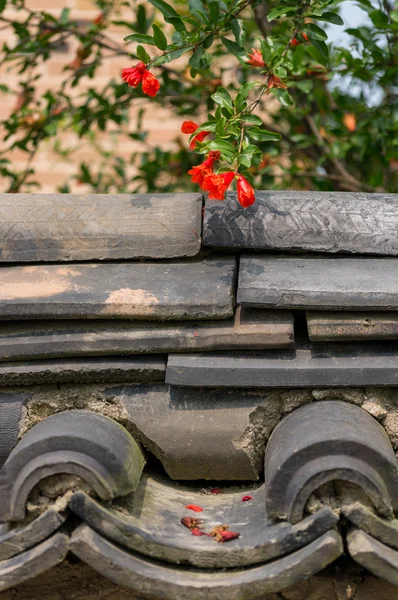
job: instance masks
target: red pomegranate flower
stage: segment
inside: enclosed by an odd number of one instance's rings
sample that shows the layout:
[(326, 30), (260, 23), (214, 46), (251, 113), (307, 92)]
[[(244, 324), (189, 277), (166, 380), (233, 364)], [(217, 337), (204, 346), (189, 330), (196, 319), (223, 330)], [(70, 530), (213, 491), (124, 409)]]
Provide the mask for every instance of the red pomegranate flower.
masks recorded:
[(142, 89), (145, 94), (151, 97), (155, 97), (160, 89), (160, 84), (156, 77), (155, 77), (146, 69), (143, 74), (142, 81)]
[(146, 65), (142, 62), (138, 62), (135, 67), (122, 69), (122, 79), (131, 87), (137, 88), (140, 83), (142, 83), (142, 89), (145, 94), (151, 97), (155, 97), (160, 89), (160, 82), (146, 69)]
[(247, 180), (246, 178), (241, 175), (238, 175), (237, 182), (237, 194), (238, 200), (242, 207), (246, 208), (252, 205), (255, 201), (255, 193), (253, 188)]
[(206, 175), (212, 172), (215, 163), (220, 157), (220, 151), (211, 151), (208, 156), (203, 163), (195, 166), (187, 173), (193, 177), (191, 179), (193, 183), (198, 183), (201, 188)]
[(236, 174), (232, 171), (230, 172), (222, 173), (218, 174), (210, 173), (205, 176), (202, 186), (202, 189), (209, 193), (209, 199), (220, 200), (224, 200), (226, 191), (234, 178)]
[(146, 69), (146, 65), (142, 62), (138, 62), (135, 67), (127, 68), (122, 69), (122, 77), (125, 82), (131, 87), (135, 88), (141, 83), (144, 73)]
[(265, 67), (266, 65), (263, 59), (263, 57), (261, 51), (253, 48), (251, 55), (250, 53), (248, 54), (249, 60), (245, 62), (255, 67)]
[(100, 26), (104, 24), (105, 18), (105, 14), (104, 12), (100, 12), (93, 20), (93, 23)]
[[(296, 46), (300, 44), (301, 43), (296, 37), (292, 39), (290, 43), (291, 46)], [(308, 42), (309, 42), (309, 39), (307, 34), (305, 33), (301, 33), (302, 37)]]
[(190, 149), (193, 150), (195, 149), (196, 145), (197, 142), (201, 142), (212, 132), (204, 130), (206, 131), (204, 131), (200, 132), (192, 138), (191, 142), (190, 143)]
[[(198, 129), (199, 125), (192, 121), (184, 121), (181, 128), (182, 133), (188, 134), (192, 134)], [(190, 150), (194, 150), (197, 142), (201, 142), (212, 132), (208, 131), (202, 131), (193, 137), (190, 143)]]
[(270, 74), (269, 78), (268, 79), (268, 89), (277, 88), (287, 89), (287, 85), (283, 83), (281, 79), (273, 74)]
[(192, 121), (184, 121), (182, 124), (181, 128), (181, 132), (185, 134), (191, 134), (195, 132), (198, 129), (199, 125)]

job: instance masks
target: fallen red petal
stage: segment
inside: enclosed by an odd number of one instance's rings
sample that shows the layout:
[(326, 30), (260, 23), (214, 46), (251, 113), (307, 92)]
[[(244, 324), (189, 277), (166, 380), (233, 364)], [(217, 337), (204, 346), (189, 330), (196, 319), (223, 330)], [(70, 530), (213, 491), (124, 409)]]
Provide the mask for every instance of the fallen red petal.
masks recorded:
[(221, 489), (219, 488), (214, 488), (212, 489), (211, 490), (211, 494), (221, 494), (223, 493)]
[(221, 543), (227, 542), (237, 538), (240, 537), (240, 533), (239, 532), (225, 531), (221, 531), (219, 535), (220, 535), (221, 539), (216, 540)]
[(245, 502), (252, 500), (253, 500), (253, 497), (250, 495), (246, 495), (242, 497), (242, 501)]
[(190, 505), (186, 505), (185, 508), (196, 512), (203, 512), (203, 508), (199, 506), (192, 504), (188, 504)]
[(206, 535), (205, 533), (198, 528), (192, 528), (191, 531), (192, 535), (197, 536), (202, 536)]
[(195, 518), (189, 517), (183, 517), (181, 520), (181, 524), (190, 529), (200, 529), (200, 525), (203, 524), (203, 521)]
[(213, 527), (211, 531), (205, 535), (209, 537), (214, 537), (217, 542), (221, 542), (222, 538), (221, 533), (225, 532), (229, 529), (229, 525), (220, 525)]

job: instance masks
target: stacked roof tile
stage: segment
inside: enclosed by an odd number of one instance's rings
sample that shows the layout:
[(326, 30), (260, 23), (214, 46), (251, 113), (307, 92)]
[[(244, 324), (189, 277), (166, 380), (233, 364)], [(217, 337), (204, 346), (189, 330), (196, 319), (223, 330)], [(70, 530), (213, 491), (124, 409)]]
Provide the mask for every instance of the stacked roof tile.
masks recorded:
[[(46, 195), (0, 195), (0, 525), (0, 591), (13, 587), (63, 561), (69, 551), (116, 583), (153, 598), (205, 600), (255, 599), (284, 588), (323, 569), (346, 551), (355, 561), (378, 576), (398, 585), (397, 467), (398, 433), (394, 428), (394, 389), (398, 384), (398, 200), (394, 195), (302, 192), (260, 192), (256, 204), (244, 212), (231, 194), (225, 202), (207, 202), (204, 208), (200, 194), (96, 196)], [(191, 504), (201, 507), (196, 537), (181, 522)], [(222, 525), (240, 534), (224, 544), (205, 534)], [(385, 394), (385, 403), (377, 413), (369, 389)], [(219, 481), (220, 494), (203, 489), (203, 481)], [(337, 481), (333, 502), (326, 500), (325, 486)]]

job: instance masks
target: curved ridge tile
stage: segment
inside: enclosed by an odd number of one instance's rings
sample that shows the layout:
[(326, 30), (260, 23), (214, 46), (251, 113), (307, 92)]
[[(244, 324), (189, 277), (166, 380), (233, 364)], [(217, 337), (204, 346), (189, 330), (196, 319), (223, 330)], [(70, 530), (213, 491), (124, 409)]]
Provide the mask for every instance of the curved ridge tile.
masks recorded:
[(376, 540), (366, 533), (358, 529), (354, 529), (347, 536), (348, 551), (352, 558), (359, 564), (378, 577), (383, 579), (398, 587), (398, 552), (381, 543), (380, 541)]
[(41, 574), (64, 560), (68, 551), (68, 536), (64, 533), (59, 532), (54, 535), (35, 547), (12, 558), (0, 562), (0, 592), (6, 590)]
[[(144, 475), (128, 506), (123, 499), (123, 513), (112, 507), (106, 507), (83, 492), (76, 492), (70, 502), (70, 509), (93, 529), (106, 538), (130, 550), (159, 560), (203, 568), (221, 568), (242, 567), (268, 561), (294, 551), (311, 542), (327, 531), (336, 527), (338, 517), (326, 507), (293, 526), (288, 523), (269, 525), (266, 520), (264, 501), (264, 487), (229, 492), (225, 487), (222, 495), (204, 496), (187, 488), (177, 487)], [(188, 516), (185, 507), (189, 503), (199, 504), (205, 510), (198, 516), (204, 521), (203, 528), (208, 531), (217, 524), (228, 523), (231, 530), (238, 530), (242, 536), (232, 544), (215, 544), (213, 539), (202, 537), (199, 542), (181, 523), (181, 517)], [(244, 492), (252, 494), (253, 501), (247, 503), (241, 502)]]
[(118, 584), (130, 588), (143, 595), (149, 595), (167, 600), (242, 600), (255, 600), (264, 594), (280, 590), (316, 573), (339, 557), (343, 551), (341, 539), (337, 532), (328, 532), (307, 546), (279, 560), (260, 566), (237, 570), (223, 570), (207, 572), (174, 566), (165, 566), (158, 562), (127, 552), (104, 538), (85, 525), (81, 525), (71, 536), (70, 549), (79, 558), (103, 575)]
[(0, 561), (11, 558), (40, 543), (60, 528), (65, 521), (68, 515), (68, 511), (62, 512), (57, 512), (54, 508), (50, 508), (38, 517), (29, 523), (18, 526), (14, 526), (10, 523), (0, 525)]
[(74, 474), (85, 480), (104, 501), (127, 494), (135, 489), (140, 479), (144, 463), (144, 458), (136, 442), (124, 428), (110, 418), (88, 411), (71, 410), (59, 413), (49, 417), (36, 425), (25, 435), (12, 452), (6, 462), (1, 473), (0, 484), (0, 522), (22, 520), (25, 515), (25, 506), (29, 493), (39, 481), (48, 476), (60, 473)]
[(360, 502), (354, 502), (350, 504), (343, 504), (341, 508), (341, 512), (347, 519), (361, 530), (375, 538), (381, 542), (398, 550), (398, 519), (387, 520), (380, 517), (375, 513), (369, 507), (365, 506)]
[(377, 511), (390, 519), (398, 505), (398, 497), (397, 460), (388, 438), (382, 426), (361, 408), (347, 403), (336, 401), (321, 401), (301, 407), (289, 415), (278, 424), (271, 436), (265, 451), (266, 495), (267, 514), (271, 518), (288, 520), (294, 523), (301, 520), (306, 502), (313, 491), (325, 483), (334, 480), (344, 480), (361, 487), (373, 503)]
[(14, 399), (7, 395), (0, 394), (0, 469), (2, 468), (12, 450), (17, 443), (19, 432), (19, 423), (22, 415), (23, 399), (15, 398)]

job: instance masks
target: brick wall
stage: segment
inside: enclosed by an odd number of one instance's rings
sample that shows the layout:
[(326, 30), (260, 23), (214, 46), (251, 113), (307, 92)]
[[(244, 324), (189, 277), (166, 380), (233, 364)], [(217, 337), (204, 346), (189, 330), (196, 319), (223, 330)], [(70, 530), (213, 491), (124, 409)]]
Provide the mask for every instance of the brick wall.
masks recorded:
[[(40, 182), (42, 192), (55, 192), (60, 185), (68, 181), (72, 192), (85, 193), (85, 186), (80, 185), (71, 179), (76, 170), (76, 163), (83, 161), (100, 166), (101, 159), (87, 140), (78, 140), (71, 130), (61, 135), (62, 145), (75, 148), (70, 159), (63, 160), (53, 149), (54, 139), (42, 144), (41, 149), (35, 157), (33, 165), (36, 170), (35, 180)], [(148, 109), (145, 115), (145, 129), (150, 131), (148, 142), (166, 149), (173, 147), (181, 122), (181, 118), (174, 118), (167, 109), (145, 102), (144, 106)], [(91, 22), (100, 12), (92, 0), (26, 0), (26, 7), (37, 10), (44, 10), (58, 17), (63, 7), (71, 8), (71, 16), (74, 20)], [(70, 42), (66, 51), (54, 52), (50, 60), (41, 65), (39, 72), (43, 75), (37, 86), (39, 94), (50, 88), (57, 89), (67, 75), (62, 69), (74, 59), (77, 44)], [(120, 70), (129, 64), (125, 57), (112, 57), (106, 59), (98, 70), (94, 81), (85, 77), (76, 90), (77, 94), (85, 88), (94, 86), (100, 89), (111, 78), (120, 78)], [(22, 77), (3, 64), (0, 71), (1, 81), (17, 92)], [(139, 149), (140, 145), (126, 137), (116, 139), (118, 154), (128, 159), (132, 151)], [(16, 96), (0, 93), (0, 114), (5, 117), (12, 112)], [(26, 166), (27, 153), (17, 149), (7, 155), (15, 167), (22, 169)], [(123, 38), (131, 31), (119, 26), (111, 26), (108, 31), (117, 42), (123, 43)], [(99, 139), (107, 149), (112, 149), (112, 142), (108, 134), (101, 134)], [(5, 41), (11, 44), (9, 29), (0, 31), (0, 45)], [(0, 178), (0, 191), (7, 189), (7, 182)], [(136, 109), (131, 108), (131, 119), (135, 118)], [(15, 13), (8, 10), (5, 15), (14, 17)]]

